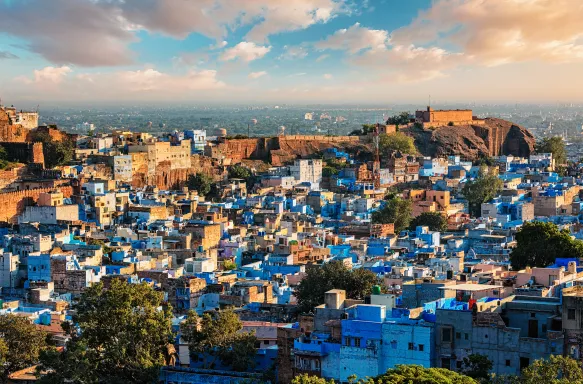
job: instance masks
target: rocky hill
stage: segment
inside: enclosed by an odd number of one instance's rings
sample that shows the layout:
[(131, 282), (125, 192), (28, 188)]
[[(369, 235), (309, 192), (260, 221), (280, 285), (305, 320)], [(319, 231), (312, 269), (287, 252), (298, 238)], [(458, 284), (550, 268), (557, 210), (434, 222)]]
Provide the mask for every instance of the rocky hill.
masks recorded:
[(478, 125), (466, 125), (444, 126), (431, 129), (426, 128), (412, 127), (401, 130), (406, 134), (414, 138), (416, 147), (422, 155), (434, 157), (452, 155), (459, 155), (467, 159), (474, 159), (488, 156), (511, 155), (526, 157), (534, 150), (535, 138), (527, 129), (505, 120), (494, 118), (486, 118), (484, 124)]

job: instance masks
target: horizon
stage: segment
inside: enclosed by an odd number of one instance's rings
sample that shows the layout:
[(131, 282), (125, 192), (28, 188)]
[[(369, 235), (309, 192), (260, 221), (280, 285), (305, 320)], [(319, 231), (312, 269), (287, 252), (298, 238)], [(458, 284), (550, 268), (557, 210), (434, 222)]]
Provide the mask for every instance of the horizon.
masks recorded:
[(168, 104), (205, 105), (387, 105), (426, 105), (430, 94), (434, 105), (461, 104), (517, 104), (538, 105), (583, 103), (583, 79), (578, 76), (583, 54), (582, 2), (575, 0), (418, 0), (403, 2), (388, 2), (384, 0), (252, 0), (241, 2), (230, 0), (203, 0), (192, 2), (172, 0), (127, 1), (83, 0), (1, 0), (0, 5), (0, 95), (7, 104), (79, 106), (117, 104), (139, 106)]

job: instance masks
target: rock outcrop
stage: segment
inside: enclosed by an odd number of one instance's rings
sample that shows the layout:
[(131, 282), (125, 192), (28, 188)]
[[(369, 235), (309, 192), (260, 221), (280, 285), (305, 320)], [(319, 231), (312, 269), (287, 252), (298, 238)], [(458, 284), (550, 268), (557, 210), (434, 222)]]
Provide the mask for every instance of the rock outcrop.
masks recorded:
[(534, 151), (535, 138), (527, 129), (505, 120), (494, 118), (486, 118), (484, 124), (478, 125), (462, 125), (437, 127), (433, 129), (411, 127), (403, 130), (404, 133), (414, 138), (416, 146), (420, 153), (426, 156), (434, 157), (452, 155), (459, 155), (467, 159), (474, 159), (488, 156), (511, 155), (527, 157)]

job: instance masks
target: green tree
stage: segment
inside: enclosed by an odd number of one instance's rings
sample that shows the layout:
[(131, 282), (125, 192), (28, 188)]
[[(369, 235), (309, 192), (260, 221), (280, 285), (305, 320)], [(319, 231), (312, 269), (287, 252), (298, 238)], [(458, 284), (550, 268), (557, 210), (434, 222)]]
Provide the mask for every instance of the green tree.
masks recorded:
[(252, 174), (250, 169), (239, 164), (235, 164), (229, 168), (229, 178), (243, 179), (247, 179), (251, 177), (253, 175)]
[(63, 329), (71, 335), (71, 340), (67, 343), (65, 353), (60, 353), (53, 350), (41, 355), (41, 364), (38, 370), (49, 372), (41, 378), (41, 383), (61, 383), (66, 382), (89, 383), (152, 383), (157, 381), (160, 367), (164, 365), (168, 345), (173, 343), (174, 337), (172, 330), (172, 313), (169, 307), (163, 307), (164, 296), (162, 292), (157, 292), (149, 284), (131, 284), (119, 279), (113, 279), (110, 288), (106, 290), (101, 282), (86, 289), (74, 307), (73, 326), (68, 323), (63, 323)]
[(447, 221), (445, 217), (442, 213), (438, 212), (423, 212), (418, 216), (412, 219), (410, 225), (410, 230), (415, 230), (417, 226), (427, 226), (432, 231), (438, 231), (442, 232), (447, 230)]
[(372, 213), (372, 222), (376, 224), (388, 224), (393, 223), (395, 232), (397, 233), (408, 228), (411, 221), (412, 209), (412, 204), (410, 200), (403, 199), (398, 196), (387, 201), (383, 208)]
[(75, 143), (72, 139), (67, 139), (60, 141), (53, 140), (50, 135), (45, 132), (37, 133), (33, 136), (33, 141), (43, 143), (43, 153), (47, 169), (66, 164), (73, 159), (75, 147)]
[(198, 360), (202, 355), (203, 359), (203, 368), (213, 369), (219, 360), (226, 365), (230, 365), (234, 371), (246, 371), (254, 365), (256, 336), (252, 333), (241, 333), (242, 324), (237, 315), (231, 309), (210, 314), (206, 312), (201, 318), (193, 311), (189, 311), (187, 318), (181, 325), (182, 338), (189, 344), (190, 355)]
[(538, 153), (552, 153), (556, 165), (565, 164), (567, 161), (567, 154), (564, 141), (560, 136), (554, 136), (556, 137), (544, 138), (538, 141), (535, 146), (535, 151)]
[(583, 241), (572, 239), (568, 229), (560, 230), (554, 223), (536, 222), (526, 222), (515, 235), (517, 246), (510, 252), (510, 259), (513, 269), (518, 270), (525, 268), (526, 266), (535, 267), (546, 267), (554, 263), (556, 258), (579, 258), (583, 257)]
[(237, 264), (234, 262), (228, 260), (224, 260), (226, 261), (223, 261), (223, 269), (228, 271), (233, 270), (237, 268)]
[(12, 315), (0, 315), (0, 382), (6, 382), (8, 375), (14, 372), (28, 367), (37, 363), (41, 351), (47, 346), (46, 339), (47, 335), (26, 318)]
[(409, 112), (405, 111), (396, 115), (389, 117), (386, 122), (387, 124), (396, 125), (405, 125), (409, 123), (410, 121), (410, 116)]
[(468, 202), (470, 214), (474, 217), (479, 217), (481, 214), (481, 204), (491, 200), (498, 195), (498, 193), (502, 190), (503, 184), (502, 180), (498, 178), (498, 176), (492, 173), (482, 171), (479, 177), (473, 180), (467, 181), (461, 192)]
[(189, 176), (187, 183), (187, 185), (190, 190), (194, 190), (198, 192), (198, 194), (202, 196), (206, 196), (210, 191), (213, 183), (211, 178), (205, 174), (201, 173), (197, 173), (197, 174)]
[(331, 380), (327, 381), (326, 379), (315, 376), (310, 376), (306, 374), (302, 374), (296, 376), (292, 379), (291, 384), (334, 384), (334, 380)]
[(367, 381), (364, 383), (408, 384), (478, 384), (475, 380), (470, 377), (464, 375), (444, 368), (425, 368), (419, 365), (398, 365), (394, 368), (389, 370), (385, 373)]
[(339, 173), (338, 169), (335, 168), (330, 166), (324, 166), (322, 170), (322, 175), (325, 177), (330, 177), (338, 174)]
[(396, 151), (406, 154), (416, 154), (417, 150), (414, 144), (414, 139), (400, 132), (397, 132), (389, 135), (385, 134), (381, 134), (379, 137), (379, 148), (383, 155), (387, 155), (391, 152)]
[(365, 269), (350, 270), (341, 261), (333, 261), (325, 264), (309, 266), (306, 270), (306, 274), (299, 284), (294, 294), (297, 299), (300, 311), (307, 312), (311, 311), (314, 307), (324, 303), (324, 297), (326, 292), (332, 289), (342, 289), (346, 291), (346, 297), (352, 299), (363, 299), (370, 294), (374, 285), (382, 285), (382, 280), (377, 277), (377, 275), (370, 271)]
[(477, 354), (472, 354), (468, 356), (463, 358), (462, 365), (462, 373), (474, 379), (484, 382), (490, 378), (490, 372), (493, 367), (492, 361), (488, 359), (487, 355)]
[(532, 363), (522, 371), (520, 378), (520, 383), (525, 384), (583, 384), (583, 371), (580, 362), (568, 357), (551, 355), (548, 360), (543, 359), (537, 360)]
[(2, 146), (0, 146), (0, 160), (4, 160), (4, 161), (8, 160), (8, 155), (5, 148)]

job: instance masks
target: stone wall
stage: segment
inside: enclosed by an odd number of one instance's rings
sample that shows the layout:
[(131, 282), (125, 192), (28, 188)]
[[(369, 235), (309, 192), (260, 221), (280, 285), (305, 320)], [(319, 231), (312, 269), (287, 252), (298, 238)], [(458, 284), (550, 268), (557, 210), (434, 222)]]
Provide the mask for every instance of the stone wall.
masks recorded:
[[(23, 213), (26, 207), (36, 204), (37, 201), (41, 193), (47, 193), (52, 191), (54, 189), (48, 188), (38, 188), (40, 189), (23, 190), (14, 192), (0, 193), (0, 221), (12, 223), (16, 223), (19, 215)], [(71, 186), (59, 187), (64, 197), (70, 197), (73, 192)]]
[(43, 143), (37, 142), (39, 143), (21, 142), (4, 142), (3, 140), (0, 144), (6, 151), (8, 160), (23, 163), (36, 163), (44, 165)]

